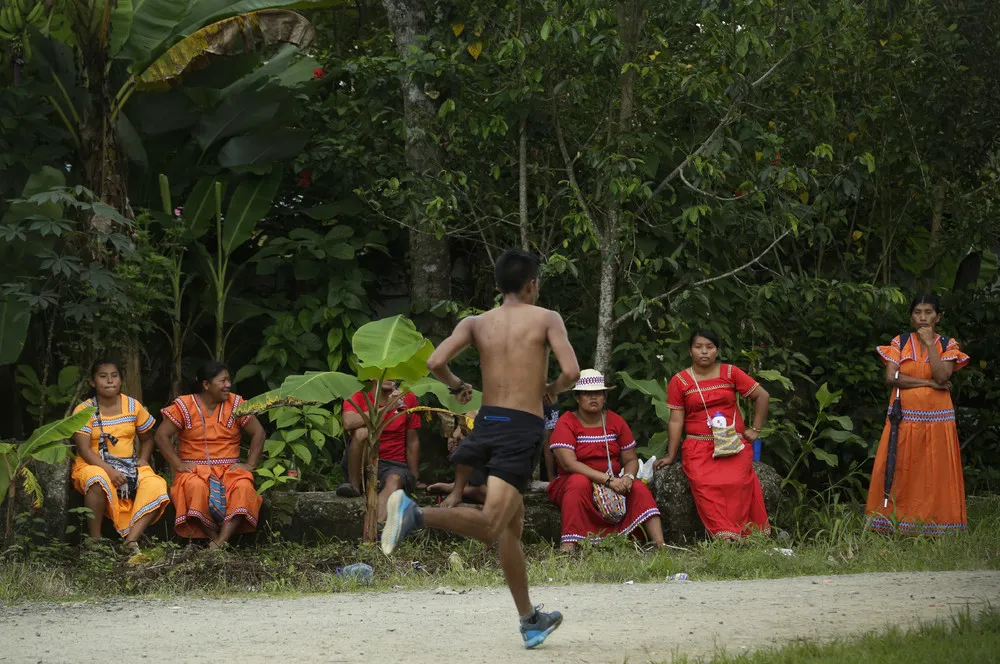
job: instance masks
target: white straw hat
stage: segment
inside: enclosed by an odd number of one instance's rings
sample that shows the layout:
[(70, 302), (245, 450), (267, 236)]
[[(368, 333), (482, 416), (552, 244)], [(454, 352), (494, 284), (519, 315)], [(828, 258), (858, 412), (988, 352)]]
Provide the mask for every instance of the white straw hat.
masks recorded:
[(596, 370), (592, 369), (586, 369), (580, 372), (580, 376), (573, 390), (577, 392), (604, 391), (614, 389), (614, 387), (605, 385), (605, 380), (603, 374)]

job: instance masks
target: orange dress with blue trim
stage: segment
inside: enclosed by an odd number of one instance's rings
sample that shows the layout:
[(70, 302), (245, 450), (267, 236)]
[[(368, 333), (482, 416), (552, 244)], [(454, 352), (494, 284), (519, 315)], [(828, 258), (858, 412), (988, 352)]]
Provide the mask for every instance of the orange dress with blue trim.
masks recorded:
[[(120, 497), (104, 468), (88, 464), (82, 457), (76, 456), (72, 470), (72, 480), (76, 490), (84, 495), (96, 483), (102, 488), (107, 499), (106, 515), (113, 523), (120, 535), (127, 536), (135, 522), (151, 512), (156, 514), (154, 521), (159, 520), (170, 501), (165, 480), (154, 472), (150, 466), (137, 467), (138, 487), (135, 496), (132, 500)], [(109, 417), (102, 416), (100, 427), (96, 413), (91, 417), (91, 421), (78, 431), (90, 437), (92, 450), (98, 455), (101, 430), (117, 439), (117, 444), (108, 443), (108, 453), (124, 458), (131, 458), (134, 453), (137, 435), (152, 430), (156, 421), (139, 402), (132, 398), (121, 394), (121, 414)], [(97, 406), (96, 398), (76, 406), (74, 414), (88, 407)]]
[[(876, 455), (866, 509), (866, 526), (876, 531), (931, 535), (967, 530), (965, 493), (959, 442), (954, 408), (950, 392), (929, 387), (899, 390), (903, 417), (898, 429), (895, 470), (888, 505), (884, 503), (885, 473), (891, 424), (887, 418)], [(902, 348), (900, 336), (894, 337), (889, 345), (876, 347), (884, 363), (898, 366), (901, 375), (931, 380), (932, 373), (927, 350), (913, 332)], [(953, 362), (956, 371), (967, 365), (970, 359), (951, 338), (941, 357), (945, 362)], [(890, 410), (897, 394), (895, 388), (890, 392), (889, 405)], [(940, 335), (934, 341), (940, 351)]]
[(197, 395), (178, 396), (172, 403), (161, 411), (162, 415), (178, 427), (178, 455), (183, 461), (195, 464), (194, 471), (175, 474), (170, 496), (176, 507), (175, 532), (183, 538), (207, 538), (202, 525), (216, 531), (223, 525), (213, 519), (209, 510), (209, 477), (212, 473), (221, 479), (225, 490), (226, 512), (223, 522), (228, 522), (240, 515), (245, 516), (236, 530), (237, 534), (256, 530), (262, 498), (255, 493), (253, 473), (242, 469), (233, 470), (229, 467), (240, 462), (240, 443), (242, 430), (250, 420), (250, 416), (236, 417), (232, 412), (244, 400), (238, 395), (232, 394), (212, 412), (207, 412)]
[(719, 378), (697, 381), (702, 391), (700, 396), (693, 378), (687, 370), (674, 375), (668, 383), (668, 408), (685, 412), (684, 438), (681, 451), (682, 468), (688, 478), (697, 511), (704, 526), (712, 537), (723, 539), (742, 539), (755, 530), (771, 533), (761, 486), (753, 467), (753, 446), (747, 443), (742, 451), (733, 456), (713, 458), (714, 444), (709, 419), (717, 412), (721, 412), (729, 422), (735, 421), (735, 429), (740, 436), (744, 437), (744, 422), (737, 406), (736, 395), (749, 396), (760, 386), (754, 379), (737, 367), (721, 363)]

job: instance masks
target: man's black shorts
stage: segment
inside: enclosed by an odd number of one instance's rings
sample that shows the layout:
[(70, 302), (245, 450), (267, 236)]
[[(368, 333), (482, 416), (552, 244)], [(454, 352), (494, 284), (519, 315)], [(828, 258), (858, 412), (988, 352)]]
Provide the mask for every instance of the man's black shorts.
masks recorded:
[(451, 461), (456, 464), (470, 466), (475, 470), (498, 478), (517, 488), (522, 494), (526, 493), (530, 484), (537, 452), (544, 433), (544, 420), (538, 416), (521, 410), (484, 406), (479, 411), (472, 431), (460, 444), (451, 456)]
[(391, 475), (397, 475), (401, 478), (404, 491), (408, 494), (413, 495), (416, 487), (416, 481), (414, 476), (406, 463), (391, 460), (379, 459), (378, 466), (378, 483), (380, 491), (384, 487), (387, 479)]

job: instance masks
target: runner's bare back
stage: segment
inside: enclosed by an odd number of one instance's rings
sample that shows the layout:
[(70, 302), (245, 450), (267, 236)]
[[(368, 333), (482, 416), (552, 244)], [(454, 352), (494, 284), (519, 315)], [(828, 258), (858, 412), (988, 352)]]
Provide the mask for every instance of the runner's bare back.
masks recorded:
[(475, 318), (472, 322), (472, 340), (480, 355), (483, 384), (483, 405), (521, 410), (541, 416), (543, 396), (546, 388), (550, 335), (563, 325), (559, 315), (548, 309), (521, 303), (508, 303)]

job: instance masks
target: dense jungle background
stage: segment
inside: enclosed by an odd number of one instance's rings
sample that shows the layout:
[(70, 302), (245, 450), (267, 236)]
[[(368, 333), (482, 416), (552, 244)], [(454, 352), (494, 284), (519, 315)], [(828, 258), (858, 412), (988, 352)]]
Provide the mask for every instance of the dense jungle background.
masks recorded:
[[(1000, 483), (1000, 413), (998, 406), (1000, 137), (1000, 6), (993, 0), (499, 0), (300, 0), (3, 0), (0, 40), (0, 439), (21, 440), (89, 395), (87, 368), (96, 357), (111, 353), (125, 363), (126, 391), (156, 413), (209, 357), (229, 363), (240, 395), (256, 395), (305, 370), (351, 370), (351, 334), (369, 320), (404, 312), (436, 343), (459, 318), (493, 306), (492, 262), (506, 246), (524, 247), (544, 257), (541, 304), (561, 311), (583, 365), (661, 382), (687, 364), (687, 335), (709, 325), (723, 337), (722, 358), (760, 377), (774, 396), (762, 456), (803, 493), (818, 489), (850, 501), (863, 495), (888, 396), (875, 346), (909, 329), (908, 303), (913, 294), (932, 289), (944, 299), (941, 332), (958, 339), (974, 361), (956, 376), (954, 392), (969, 493), (995, 491)], [(296, 460), (299, 488), (331, 489), (340, 480), (341, 431), (333, 404), (270, 423), (264, 478), (291, 487), (286, 469)], [(663, 427), (647, 397), (621, 383), (610, 405), (630, 422), (648, 454), (663, 448)], [(477, 359), (472, 351), (458, 359), (456, 372), (477, 383)]]

